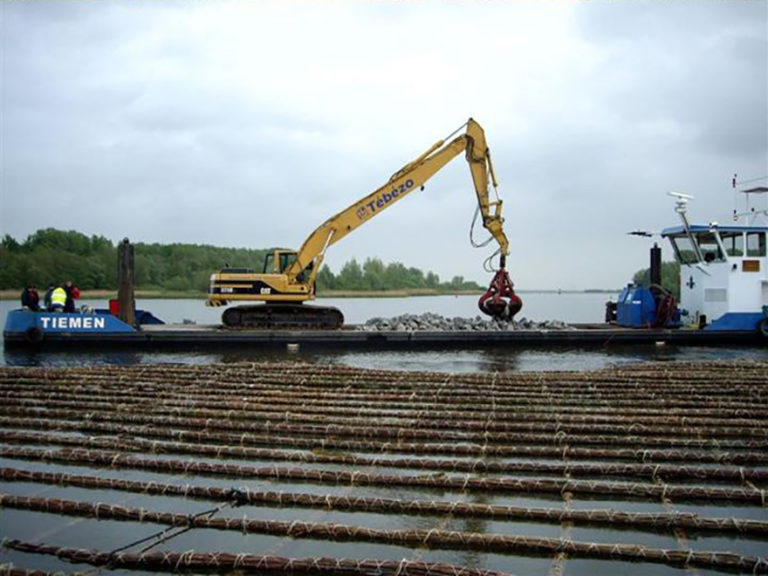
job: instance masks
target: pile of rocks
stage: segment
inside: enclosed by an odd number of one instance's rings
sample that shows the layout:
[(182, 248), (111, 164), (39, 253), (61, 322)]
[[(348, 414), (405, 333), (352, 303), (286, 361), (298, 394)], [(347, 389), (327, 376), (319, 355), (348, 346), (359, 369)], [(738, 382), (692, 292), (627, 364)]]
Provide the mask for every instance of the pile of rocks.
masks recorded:
[(459, 317), (449, 318), (433, 313), (425, 313), (420, 315), (406, 314), (387, 319), (381, 318), (374, 318), (367, 320), (364, 324), (357, 327), (358, 330), (373, 332), (380, 331), (501, 331), (524, 330), (568, 330), (572, 328), (564, 322), (554, 321), (535, 322), (524, 318), (509, 321), (490, 319), (485, 319), (479, 316), (472, 318), (463, 318)]

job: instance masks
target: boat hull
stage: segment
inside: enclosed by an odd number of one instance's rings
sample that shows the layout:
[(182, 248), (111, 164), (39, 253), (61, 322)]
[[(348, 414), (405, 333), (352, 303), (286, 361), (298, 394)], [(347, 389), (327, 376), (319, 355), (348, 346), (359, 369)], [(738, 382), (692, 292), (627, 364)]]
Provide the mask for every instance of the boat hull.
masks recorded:
[(86, 336), (120, 335), (136, 333), (136, 328), (122, 321), (118, 318), (108, 313), (97, 311), (91, 313), (77, 312), (70, 313), (36, 312), (28, 310), (13, 310), (8, 313), (4, 330), (4, 336), (5, 340), (24, 341), (31, 343), (38, 343), (52, 336), (70, 336), (76, 338)]

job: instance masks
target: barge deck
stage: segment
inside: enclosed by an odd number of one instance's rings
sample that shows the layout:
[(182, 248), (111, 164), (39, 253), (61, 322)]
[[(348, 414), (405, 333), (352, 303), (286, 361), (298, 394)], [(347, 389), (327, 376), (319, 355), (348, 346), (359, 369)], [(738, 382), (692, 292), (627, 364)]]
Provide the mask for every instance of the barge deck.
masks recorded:
[(306, 347), (353, 349), (377, 348), (386, 349), (472, 348), (494, 346), (522, 347), (531, 346), (543, 346), (600, 347), (614, 345), (652, 345), (660, 343), (680, 345), (768, 345), (768, 340), (761, 333), (739, 330), (657, 329), (622, 328), (610, 325), (572, 325), (570, 329), (556, 330), (541, 329), (498, 331), (365, 331), (349, 326), (341, 330), (261, 330), (229, 329), (216, 325), (189, 325), (157, 324), (142, 326), (139, 330), (128, 332), (47, 332), (42, 336), (36, 333), (33, 339), (26, 332), (4, 333), (6, 347), (35, 347), (39, 348), (70, 347), (80, 348), (97, 347), (153, 348), (168, 347), (218, 347), (235, 345), (267, 347), (282, 347), (295, 344)]

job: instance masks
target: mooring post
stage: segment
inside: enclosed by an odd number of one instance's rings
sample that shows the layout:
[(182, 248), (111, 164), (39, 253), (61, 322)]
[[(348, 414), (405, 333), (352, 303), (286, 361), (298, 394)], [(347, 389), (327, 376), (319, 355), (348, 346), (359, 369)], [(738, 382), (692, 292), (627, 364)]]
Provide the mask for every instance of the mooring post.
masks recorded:
[(118, 288), (119, 318), (124, 322), (130, 325), (135, 325), (134, 271), (134, 248), (128, 238), (124, 238), (122, 242), (118, 245)]
[(659, 246), (655, 242), (650, 251), (650, 289), (656, 296), (661, 292), (660, 288), (662, 284), (662, 250)]

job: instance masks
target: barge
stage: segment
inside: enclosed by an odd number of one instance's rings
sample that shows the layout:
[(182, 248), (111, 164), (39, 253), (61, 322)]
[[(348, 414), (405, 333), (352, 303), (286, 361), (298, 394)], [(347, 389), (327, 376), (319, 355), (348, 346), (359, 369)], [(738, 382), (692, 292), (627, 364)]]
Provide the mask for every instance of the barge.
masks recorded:
[(355, 326), (345, 326), (340, 329), (261, 329), (231, 328), (221, 325), (167, 325), (147, 311), (136, 311), (130, 323), (120, 319), (115, 308), (68, 313), (36, 312), (22, 309), (9, 312), (3, 334), (6, 347), (124, 347), (128, 348), (257, 346), (263, 348), (293, 345), (352, 349), (373, 348), (421, 349), (472, 348), (495, 346), (588, 346), (673, 344), (678, 345), (768, 345), (768, 226), (757, 221), (768, 214), (768, 210), (755, 210), (749, 206), (750, 195), (768, 196), (768, 186), (741, 191), (747, 196), (747, 211), (734, 214), (734, 220), (747, 219), (746, 225), (689, 224), (686, 205), (692, 196), (672, 193), (682, 225), (665, 229), (660, 236), (669, 241), (680, 267), (680, 302), (660, 286), (660, 251), (656, 246), (651, 252), (651, 281), (648, 287), (627, 285), (606, 313), (606, 324), (573, 325), (560, 329), (517, 329), (479, 330), (362, 330)]
[(366, 331), (350, 325), (340, 330), (234, 330), (215, 325), (146, 324), (133, 327), (107, 315), (55, 314), (12, 311), (8, 316), (4, 338), (6, 348), (21, 347), (41, 349), (106, 347), (131, 349), (224, 347), (237, 346), (243, 347), (276, 348), (298, 345), (303, 348), (380, 349), (426, 349), (545, 346), (567, 346), (656, 345), (661, 343), (680, 345), (768, 345), (768, 339), (758, 330), (712, 330), (688, 328), (651, 328), (637, 329), (607, 324), (576, 324), (563, 329), (539, 329), (484, 331), (440, 331), (424, 330), (402, 331)]

